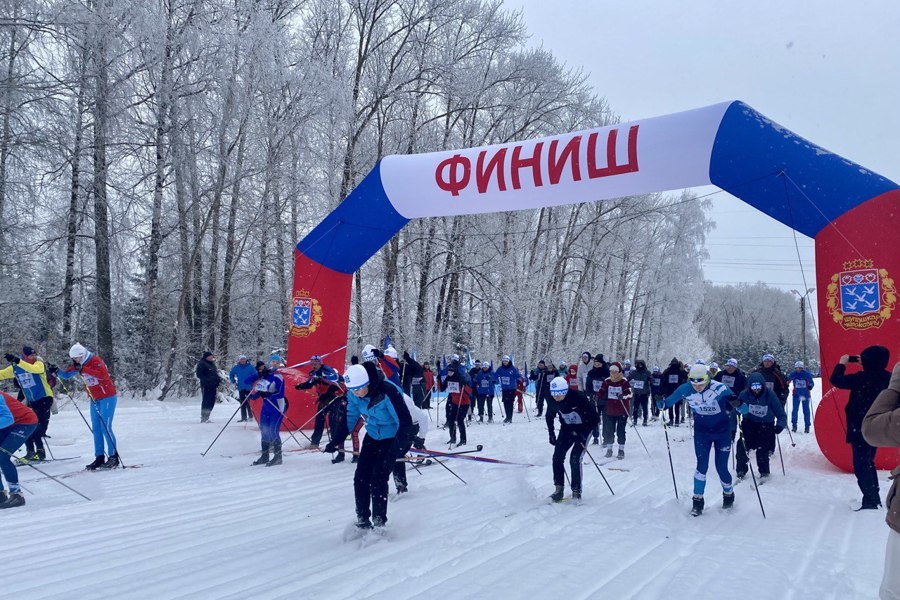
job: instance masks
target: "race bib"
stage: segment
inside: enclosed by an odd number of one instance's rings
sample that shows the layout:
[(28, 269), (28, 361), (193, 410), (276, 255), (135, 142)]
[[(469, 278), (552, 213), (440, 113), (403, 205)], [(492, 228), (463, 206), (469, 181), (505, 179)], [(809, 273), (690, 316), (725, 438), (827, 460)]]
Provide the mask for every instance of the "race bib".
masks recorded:
[(622, 395), (622, 387), (608, 387), (608, 399), (615, 400), (619, 399)]
[(718, 414), (722, 412), (721, 408), (717, 400), (713, 396), (708, 397), (702, 396), (698, 397), (695, 395), (688, 398), (688, 403), (693, 410), (699, 415), (709, 416)]
[(507, 377), (501, 376), (500, 379), (502, 385), (509, 385), (510, 383), (510, 377)]
[(769, 381), (765, 382), (765, 386), (770, 390), (773, 390), (774, 392), (774, 382), (767, 382)]
[(631, 382), (631, 386), (636, 390), (640, 390), (644, 389), (644, 384), (645, 382), (641, 380), (635, 380)]
[(661, 385), (661, 378), (653, 378), (651, 379), (651, 383), (653, 386), (657, 386), (657, 387)]
[(33, 374), (26, 372), (22, 373), (18, 373), (15, 377), (22, 388), (31, 388), (36, 386), (37, 382)]
[(732, 389), (734, 388), (736, 378), (733, 376), (728, 375), (724, 375), (722, 378), (722, 383)]
[(572, 412), (567, 413), (559, 412), (560, 417), (566, 424), (571, 425), (579, 425), (583, 423), (581, 416), (577, 412), (573, 410)]
[(258, 392), (267, 392), (269, 388), (269, 382), (266, 380), (258, 380), (255, 385), (255, 390)]
[(602, 382), (598, 380), (593, 380), (592, 384), (593, 388), (593, 390), (595, 393), (599, 392), (602, 386)]
[(423, 381), (423, 377), (413, 377), (411, 381), (412, 385), (416, 386), (421, 385)]
[(100, 380), (93, 376), (92, 375), (82, 374), (83, 379), (88, 387), (97, 386)]
[(486, 379), (482, 379), (479, 384), (480, 388), (487, 389), (491, 388), (490, 387), (490, 381)]
[(769, 407), (767, 405), (749, 404), (749, 413), (754, 416), (760, 418), (764, 418), (768, 413)]
[(450, 393), (459, 393), (460, 391), (459, 383), (457, 382), (449, 382), (447, 385), (447, 391)]
[(668, 377), (668, 382), (672, 384), (677, 383), (678, 383), (680, 377), (676, 374), (670, 374)]
[(794, 380), (794, 385), (795, 389), (806, 389), (807, 387), (807, 383), (805, 380), (801, 380), (797, 379), (799, 380)]

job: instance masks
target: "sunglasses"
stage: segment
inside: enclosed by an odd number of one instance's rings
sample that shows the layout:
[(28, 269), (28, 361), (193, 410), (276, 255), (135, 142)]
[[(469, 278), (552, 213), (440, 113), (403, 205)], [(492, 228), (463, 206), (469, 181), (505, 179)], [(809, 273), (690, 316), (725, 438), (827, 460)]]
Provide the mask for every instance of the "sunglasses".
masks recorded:
[(690, 378), (689, 381), (693, 384), (700, 384), (705, 383), (706, 379), (705, 377), (700, 377), (702, 378)]
[(759, 390), (763, 389), (763, 386), (759, 384), (752, 384), (750, 387), (751, 390)]

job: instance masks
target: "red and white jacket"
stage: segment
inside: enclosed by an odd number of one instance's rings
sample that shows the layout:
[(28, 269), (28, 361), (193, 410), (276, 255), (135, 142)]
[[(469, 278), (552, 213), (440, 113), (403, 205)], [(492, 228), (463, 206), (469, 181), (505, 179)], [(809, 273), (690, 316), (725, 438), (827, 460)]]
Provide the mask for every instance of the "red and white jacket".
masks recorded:
[(98, 356), (92, 353), (88, 353), (87, 358), (78, 370), (74, 365), (66, 370), (60, 370), (59, 375), (64, 379), (70, 379), (80, 372), (87, 386), (91, 400), (97, 401), (117, 395), (117, 391), (106, 366), (103, 360)]

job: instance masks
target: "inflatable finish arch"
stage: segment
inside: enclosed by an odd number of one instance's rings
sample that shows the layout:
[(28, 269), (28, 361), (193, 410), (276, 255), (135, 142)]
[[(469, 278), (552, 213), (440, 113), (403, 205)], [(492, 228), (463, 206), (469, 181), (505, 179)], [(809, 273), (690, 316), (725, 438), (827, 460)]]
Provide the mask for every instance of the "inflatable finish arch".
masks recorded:
[[(900, 256), (895, 239), (900, 227), (900, 192), (896, 183), (805, 140), (737, 100), (645, 120), (533, 140), (462, 150), (384, 158), (343, 202), (297, 245), (288, 354), (290, 364), (305, 361), (313, 354), (332, 352), (325, 361), (340, 371), (344, 368), (353, 274), (412, 218), (508, 211), (594, 201), (713, 184), (815, 241), (822, 361), (826, 376), (841, 354), (857, 354), (865, 346), (879, 343), (891, 349), (896, 362), (900, 327), (894, 277), (900, 273)], [(849, 446), (844, 443), (846, 392), (831, 389), (826, 378), (814, 426), (820, 448), (829, 460), (842, 469), (852, 470)], [(314, 411), (308, 398), (290, 405), (294, 423), (301, 423)], [(897, 465), (898, 453), (882, 449), (877, 457), (880, 469)], [(303, 377), (295, 370), (289, 377)]]

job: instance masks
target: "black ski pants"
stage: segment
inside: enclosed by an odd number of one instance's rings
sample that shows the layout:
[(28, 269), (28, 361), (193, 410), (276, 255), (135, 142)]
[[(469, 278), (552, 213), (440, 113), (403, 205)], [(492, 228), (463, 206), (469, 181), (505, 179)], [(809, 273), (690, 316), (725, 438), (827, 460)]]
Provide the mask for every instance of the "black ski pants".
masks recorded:
[(354, 478), (354, 488), (357, 518), (381, 517), (386, 521), (388, 493), (388, 481), (397, 456), (393, 449), (396, 438), (388, 438), (381, 440), (376, 440), (367, 434), (363, 440)]
[(874, 464), (874, 460), (877, 448), (864, 443), (851, 444), (853, 465), (855, 475), (860, 489), (863, 495), (863, 504), (870, 505), (877, 505), (881, 504), (877, 471)]
[(553, 453), (552, 464), (554, 485), (561, 486), (565, 484), (565, 472), (564, 465), (566, 454), (571, 449), (569, 460), (571, 483), (572, 491), (580, 491), (582, 487), (582, 459), (587, 438), (587, 434), (563, 426), (559, 432)]
[[(408, 484), (406, 473), (406, 463), (403, 461), (395, 460), (392, 467), (394, 483), (399, 488), (401, 487), (406, 488)], [(407, 440), (405, 440), (399, 449), (397, 458), (404, 457), (409, 451), (412, 446), (414, 439), (418, 436), (419, 428), (418, 424), (414, 423)]]
[(252, 411), (248, 400), (247, 399), (251, 391), (248, 389), (239, 389), (240, 415), (241, 421), (248, 421), (253, 418)]
[(201, 422), (205, 422), (208, 421), (216, 401), (216, 395), (217, 387), (213, 386), (204, 386), (202, 389), (201, 414)]
[(746, 418), (741, 420), (740, 425), (743, 439), (737, 444), (736, 453), (736, 470), (738, 475), (742, 476), (747, 473), (749, 464), (748, 451), (755, 450), (757, 464), (760, 475), (770, 475), (770, 453), (775, 450), (776, 442), (774, 428), (774, 423), (760, 423)]
[(447, 402), (447, 423), (450, 433), (450, 441), (455, 444), (457, 437), (456, 438), (457, 426), (459, 430), (459, 442), (465, 444), (467, 440), (466, 437), (466, 427), (465, 422), (469, 407), (469, 405), (457, 405), (451, 402)]
[(643, 423), (647, 423), (649, 415), (648, 411), (649, 403), (649, 396), (645, 394), (643, 395), (639, 395), (635, 394), (632, 409), (632, 421), (636, 424), (642, 414), (643, 417)]
[(47, 431), (51, 414), (51, 410), (53, 398), (48, 396), (30, 403), (30, 407), (35, 413), (38, 419), (38, 423), (35, 430), (25, 442), (27, 452), (30, 456), (36, 449), (44, 450), (43, 438)]
[(489, 395), (484, 394), (477, 397), (477, 405), (479, 417), (483, 417), (485, 412), (485, 408), (486, 406), (489, 419), (493, 419), (493, 404), (494, 398), (493, 394)]
[(503, 404), (507, 422), (511, 423), (513, 415), (513, 407), (516, 397), (516, 389), (511, 389), (509, 390), (505, 389), (502, 392), (502, 402)]

